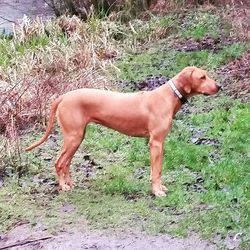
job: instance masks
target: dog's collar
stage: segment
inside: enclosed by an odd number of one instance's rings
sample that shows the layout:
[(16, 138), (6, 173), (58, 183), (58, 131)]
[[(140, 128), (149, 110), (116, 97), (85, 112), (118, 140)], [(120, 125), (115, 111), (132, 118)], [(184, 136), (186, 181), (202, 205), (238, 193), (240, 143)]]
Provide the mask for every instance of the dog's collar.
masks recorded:
[(180, 92), (176, 87), (172, 80), (170, 79), (168, 82), (168, 83), (174, 92), (176, 96), (180, 99), (182, 105), (183, 104), (184, 104), (188, 102), (187, 98), (180, 93)]

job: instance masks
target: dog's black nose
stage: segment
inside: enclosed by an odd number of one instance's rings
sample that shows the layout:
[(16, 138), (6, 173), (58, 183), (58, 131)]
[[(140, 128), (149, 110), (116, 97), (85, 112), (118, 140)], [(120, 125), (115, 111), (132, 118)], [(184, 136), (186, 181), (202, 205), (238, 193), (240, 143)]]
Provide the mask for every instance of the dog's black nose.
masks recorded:
[(216, 84), (216, 85), (218, 89), (219, 90), (223, 90), (223, 87), (220, 85)]

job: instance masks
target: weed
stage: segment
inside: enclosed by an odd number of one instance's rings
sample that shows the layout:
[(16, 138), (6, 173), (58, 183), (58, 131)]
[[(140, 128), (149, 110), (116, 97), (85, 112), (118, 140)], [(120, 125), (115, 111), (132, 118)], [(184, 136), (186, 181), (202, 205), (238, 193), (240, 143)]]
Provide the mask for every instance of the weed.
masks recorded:
[(182, 30), (181, 35), (185, 37), (194, 37), (195, 39), (199, 39), (205, 36), (218, 37), (220, 33), (221, 28), (220, 30), (221, 20), (217, 13), (217, 15), (212, 14), (208, 12), (200, 12), (192, 13), (191, 11), (191, 13), (187, 15), (183, 21)]

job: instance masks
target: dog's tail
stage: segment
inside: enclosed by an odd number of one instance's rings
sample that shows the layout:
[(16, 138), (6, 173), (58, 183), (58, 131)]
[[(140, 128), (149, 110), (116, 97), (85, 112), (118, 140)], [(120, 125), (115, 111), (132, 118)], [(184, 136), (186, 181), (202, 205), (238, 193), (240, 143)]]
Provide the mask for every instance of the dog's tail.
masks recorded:
[(45, 133), (41, 139), (25, 149), (25, 151), (29, 151), (43, 143), (48, 137), (53, 127), (56, 113), (59, 104), (62, 100), (62, 96), (60, 96), (53, 102), (51, 106), (51, 110), (49, 115), (49, 119), (47, 127)]

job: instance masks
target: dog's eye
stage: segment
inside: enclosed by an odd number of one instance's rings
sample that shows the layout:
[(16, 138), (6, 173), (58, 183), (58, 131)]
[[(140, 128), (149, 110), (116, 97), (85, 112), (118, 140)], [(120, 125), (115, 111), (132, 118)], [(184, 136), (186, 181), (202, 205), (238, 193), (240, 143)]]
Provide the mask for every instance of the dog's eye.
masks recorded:
[(205, 80), (206, 78), (206, 76), (204, 75), (200, 77), (200, 79)]

